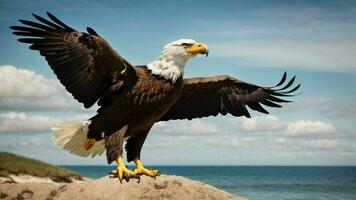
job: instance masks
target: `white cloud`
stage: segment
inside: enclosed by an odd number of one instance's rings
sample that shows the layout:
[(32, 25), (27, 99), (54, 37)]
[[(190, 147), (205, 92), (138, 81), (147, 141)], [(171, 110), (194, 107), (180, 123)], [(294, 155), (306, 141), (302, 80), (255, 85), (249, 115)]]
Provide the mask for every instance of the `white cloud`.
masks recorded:
[(274, 139), (275, 146), (279, 146), (278, 145), (282, 147), (281, 149), (298, 151), (319, 150), (324, 151), (322, 150), (327, 150), (334, 149), (338, 148), (339, 139), (327, 138), (319, 137), (311, 139), (309, 138), (298, 138), (282, 137), (278, 137)]
[(285, 132), (287, 135), (296, 136), (310, 135), (321, 134), (329, 134), (334, 133), (336, 132), (336, 128), (331, 124), (325, 122), (319, 121), (304, 120), (300, 120), (289, 124), (286, 128), (286, 132)]
[(25, 69), (18, 69), (11, 65), (5, 65), (0, 67), (0, 80), (2, 84), (0, 86), (0, 97), (4, 98), (9, 97), (45, 97), (57, 94), (60, 89), (59, 85), (55, 81), (46, 79), (41, 75), (37, 74), (33, 71)]
[(288, 142), (288, 138), (282, 137), (277, 137), (276, 139), (275, 137), (275, 142), (278, 144), (287, 144)]
[[(251, 139), (252, 143), (249, 144), (249, 148), (259, 149), (257, 148), (262, 145), (264, 149), (280, 151), (282, 149), (292, 156), (296, 156), (295, 151), (306, 153), (311, 150), (315, 151), (336, 150), (341, 150), (346, 147), (339, 146), (339, 142), (344, 140), (348, 136), (343, 133), (339, 133), (339, 130), (333, 124), (318, 120), (315, 121), (311, 120), (299, 120), (290, 122), (280, 121), (276, 116), (270, 116), (270, 118), (266, 117), (260, 117), (249, 122), (248, 119), (243, 119), (240, 125), (241, 130), (249, 132), (258, 132), (263, 133), (270, 132), (274, 134), (255, 134)], [(243, 144), (249, 141), (249, 139), (245, 140), (242, 138), (238, 138)], [(260, 142), (262, 137), (263, 137), (262, 143)]]
[(12, 112), (0, 115), (0, 133), (32, 133), (51, 132), (50, 127), (55, 124), (60, 123), (68, 123), (79, 122), (87, 119), (89, 117), (86, 115), (77, 115), (68, 117), (64, 116), (58, 117), (46, 115), (29, 115), (24, 113)]
[[(339, 145), (340, 142), (345, 143), (345, 139), (350, 136), (338, 129), (331, 123), (319, 120), (306, 120), (284, 121), (275, 116), (262, 116), (248, 119), (242, 118), (231, 118), (231, 122), (228, 127), (224, 127), (223, 131), (217, 132), (220, 134), (208, 134), (198, 138), (188, 129), (183, 128), (189, 121), (181, 121), (173, 126), (165, 126), (165, 137), (155, 139), (153, 143), (160, 141), (157, 145), (159, 146), (171, 144), (177, 146), (192, 146), (204, 148), (208, 146), (224, 149), (233, 148), (237, 148), (241, 150), (253, 149), (254, 153), (258, 152), (263, 153), (264, 151), (275, 152), (285, 151), (289, 157), (321, 154), (326, 150), (333, 150), (338, 151), (343, 150), (344, 146)], [(180, 133), (179, 137), (172, 135), (168, 137), (167, 133)], [(204, 124), (211, 124), (218, 127), (217, 123), (212, 123), (204, 122)], [(249, 137), (242, 131), (249, 132)], [(237, 133), (230, 130), (235, 130), (240, 129)], [(156, 129), (157, 132), (163, 129)]]
[(21, 113), (12, 112), (5, 114), (1, 114), (0, 119), (0, 133), (13, 133), (34, 132), (38, 132), (49, 131), (51, 126), (54, 121), (57, 121), (57, 119), (53, 117), (39, 115), (35, 116), (28, 116), (24, 113)]
[(253, 132), (272, 131), (276, 131), (281, 130), (283, 129), (285, 125), (275, 116), (260, 116), (262, 117), (246, 118), (240, 118), (240, 130), (249, 132)]
[[(259, 116), (261, 117), (256, 117), (248, 119), (249, 118), (242, 118), (238, 119), (239, 121), (239, 130), (247, 132), (272, 132), (279, 135), (286, 136), (312, 136), (325, 135), (336, 134), (337, 130), (332, 123), (324, 122), (319, 120), (315, 121), (309, 120), (299, 120), (291, 122), (281, 121), (278, 117), (274, 116)], [(284, 138), (279, 138), (278, 142), (283, 143)]]
[(24, 149), (29, 148), (38, 148), (46, 144), (38, 137), (33, 137), (31, 138), (21, 139), (21, 140), (14, 138), (9, 139), (0, 141), (1, 150), (15, 149), (24, 148)]
[(305, 141), (304, 140), (303, 145), (312, 149), (324, 150), (328, 150), (337, 148), (338, 144), (338, 141), (334, 139), (316, 139), (314, 140)]
[(7, 110), (36, 110), (55, 109), (72, 108), (74, 107), (81, 108), (82, 106), (74, 100), (74, 98), (62, 87), (58, 81), (48, 79), (30, 70), (17, 68), (11, 65), (4, 65), (0, 67), (0, 109)]
[(353, 118), (356, 119), (356, 93), (352, 95), (351, 98), (344, 100), (338, 100), (335, 98), (330, 98), (332, 99), (328, 102), (325, 102), (324, 105), (322, 103), (319, 107), (320, 112), (325, 113), (329, 113), (333, 117)]
[(240, 138), (241, 141), (245, 143), (253, 143), (257, 141), (257, 138), (255, 137), (244, 137)]

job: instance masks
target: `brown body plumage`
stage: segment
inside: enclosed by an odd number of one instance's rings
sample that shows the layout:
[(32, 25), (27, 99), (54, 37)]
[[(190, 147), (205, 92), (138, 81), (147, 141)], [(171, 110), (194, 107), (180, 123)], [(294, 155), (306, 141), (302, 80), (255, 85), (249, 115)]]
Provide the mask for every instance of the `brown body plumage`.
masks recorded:
[[(247, 108), (268, 114), (261, 104), (271, 107), (281, 107), (280, 103), (289, 102), (278, 97), (294, 96), (290, 94), (298, 89), (300, 85), (288, 90), (293, 84), (295, 77), (282, 87), (286, 80), (286, 72), (276, 87), (263, 87), (241, 81), (229, 76), (221, 76), (183, 79), (183, 69), (188, 59), (199, 54), (208, 54), (207, 46), (201, 43), (185, 39), (175, 41), (166, 45), (159, 58), (155, 61), (146, 66), (133, 66), (123, 58), (100, 36), (91, 28), (87, 28), (88, 33), (79, 32), (66, 25), (51, 14), (47, 13), (51, 21), (35, 15), (34, 16), (40, 23), (24, 20), (20, 20), (25, 26), (12, 26), (15, 35), (23, 36), (18, 41), (31, 44), (30, 49), (38, 50), (45, 58), (60, 81), (73, 96), (87, 108), (98, 102), (100, 107), (96, 115), (84, 123), (71, 126), (58, 126), (56, 133), (56, 142), (72, 153), (83, 156), (100, 154), (106, 150), (108, 162), (117, 161), (119, 166), (116, 172), (122, 180), (123, 173), (132, 176), (139, 174), (145, 174), (151, 176), (156, 176), (157, 172), (144, 169), (140, 161), (140, 152), (145, 139), (151, 128), (157, 121), (165, 121), (177, 119), (191, 119), (230, 113), (234, 116), (244, 116), (249, 118), (250, 114)], [(124, 138), (128, 138), (126, 145), (127, 157), (128, 161), (134, 160), (137, 167), (133, 173), (125, 167), (122, 161), (123, 144)], [(83, 145), (77, 141), (85, 140), (90, 141)], [(97, 146), (94, 141), (99, 141)]]
[[(151, 72), (145, 67), (135, 67), (136, 78), (130, 79), (134, 81), (127, 81), (126, 86), (122, 88), (122, 90), (111, 96), (111, 100), (106, 100), (105, 104), (100, 101), (99, 105), (103, 106), (98, 110), (98, 114), (91, 119), (91, 124), (89, 127), (88, 137), (98, 140), (105, 139), (126, 125), (128, 126), (124, 137), (133, 137), (128, 140), (131, 145), (137, 145), (134, 141), (141, 137), (145, 137), (154, 123), (158, 121), (171, 107), (174, 104), (181, 94), (183, 89), (183, 80), (181, 78), (174, 83), (159, 77), (151, 75)], [(110, 155), (107, 155), (109, 163), (116, 159), (122, 150), (113, 148)], [(128, 161), (132, 161), (133, 157), (128, 156)], [(129, 145), (126, 147), (130, 149)], [(109, 148), (110, 144), (107, 144)]]

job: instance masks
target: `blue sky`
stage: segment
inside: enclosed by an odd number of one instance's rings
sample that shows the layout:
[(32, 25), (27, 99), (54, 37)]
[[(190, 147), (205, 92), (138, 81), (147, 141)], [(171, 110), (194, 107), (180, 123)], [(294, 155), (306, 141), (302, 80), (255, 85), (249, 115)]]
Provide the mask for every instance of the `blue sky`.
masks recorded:
[(269, 165), (356, 165), (356, 127), (356, 62), (355, 58), (356, 46), (356, 3), (352, 1), (174, 1), (90, 1), (84, 3), (69, 1), (0, 1), (0, 41), (2, 50), (0, 56), (0, 142), (0, 149), (45, 160), (57, 164), (105, 164), (105, 158), (85, 159), (72, 156), (53, 145), (50, 128), (53, 123), (81, 121), (91, 116), (96, 109), (84, 110), (63, 88), (55, 78), (44, 59), (36, 52), (29, 50), (26, 45), (18, 43), (8, 27), (18, 24), (17, 19), (32, 19), (31, 12), (44, 16), (46, 11), (50, 11), (67, 24), (78, 30), (84, 31), (87, 26), (91, 26), (101, 35), (106, 38), (117, 51), (133, 64), (147, 64), (159, 55), (161, 48), (167, 43), (180, 38), (191, 38), (207, 44), (210, 50), (209, 58), (197, 57), (189, 61), (185, 69), (185, 75), (189, 77), (228, 74), (242, 80), (269, 87), (277, 82), (285, 70), (291, 75), (297, 75), (297, 81), (302, 83), (302, 94), (294, 98), (295, 102), (280, 109), (270, 109), (270, 116), (252, 112), (253, 118), (214, 117), (190, 121), (178, 121), (157, 124), (150, 133), (143, 150), (143, 160), (149, 164), (186, 165), (190, 164)]

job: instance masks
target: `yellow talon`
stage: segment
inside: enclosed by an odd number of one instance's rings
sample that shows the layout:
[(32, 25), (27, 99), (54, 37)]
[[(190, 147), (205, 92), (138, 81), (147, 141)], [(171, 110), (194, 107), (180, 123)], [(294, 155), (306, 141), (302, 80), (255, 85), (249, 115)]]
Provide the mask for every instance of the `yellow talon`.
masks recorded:
[(149, 176), (153, 178), (155, 178), (155, 177), (160, 175), (160, 172), (157, 170), (153, 170), (144, 168), (140, 160), (138, 159), (136, 159), (134, 160), (136, 167), (134, 171), (135, 174), (140, 175), (144, 175), (142, 174)]
[(112, 170), (110, 174), (116, 176), (117, 178), (118, 176), (121, 183), (123, 179), (123, 178), (127, 181), (132, 177), (136, 178), (136, 173), (133, 171), (128, 169), (124, 163), (122, 158), (120, 155), (119, 158), (118, 157), (117, 162), (118, 166), (116, 170)]

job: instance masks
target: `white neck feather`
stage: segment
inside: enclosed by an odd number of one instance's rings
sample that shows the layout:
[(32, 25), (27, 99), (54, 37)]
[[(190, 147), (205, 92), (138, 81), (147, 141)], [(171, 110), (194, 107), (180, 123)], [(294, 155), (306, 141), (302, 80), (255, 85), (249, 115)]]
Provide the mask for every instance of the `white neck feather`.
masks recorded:
[(152, 74), (160, 76), (166, 79), (166, 80), (170, 80), (174, 83), (175, 83), (177, 79), (184, 75), (184, 68), (186, 63), (189, 58), (190, 57), (182, 57), (172, 56), (169, 52), (164, 50), (158, 58), (152, 62), (147, 65), (147, 68), (152, 71), (151, 72)]

